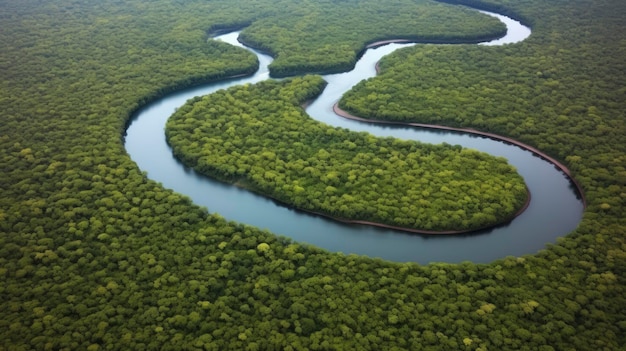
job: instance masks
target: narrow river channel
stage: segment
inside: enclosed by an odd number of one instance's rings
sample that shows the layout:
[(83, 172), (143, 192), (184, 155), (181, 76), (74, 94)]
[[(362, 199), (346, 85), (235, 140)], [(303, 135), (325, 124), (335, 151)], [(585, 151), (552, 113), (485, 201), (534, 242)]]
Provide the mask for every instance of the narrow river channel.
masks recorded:
[[(253, 76), (209, 84), (177, 92), (155, 101), (138, 111), (126, 131), (125, 146), (130, 156), (150, 178), (175, 191), (188, 196), (197, 204), (230, 220), (258, 227), (291, 238), (297, 242), (310, 244), (335, 252), (351, 253), (401, 262), (413, 261), (421, 263), (470, 261), (484, 263), (510, 255), (517, 256), (535, 253), (575, 228), (582, 217), (583, 203), (570, 179), (552, 164), (519, 147), (490, 139), (464, 133), (366, 123), (344, 119), (333, 114), (332, 107), (345, 91), (361, 80), (375, 75), (375, 64), (384, 56), (400, 48), (417, 44), (395, 43), (367, 50), (351, 72), (323, 76), (329, 84), (322, 95), (307, 108), (307, 114), (320, 122), (357, 131), (365, 131), (378, 136), (388, 136), (437, 144), (444, 142), (478, 150), (506, 158), (523, 176), (532, 195), (531, 205), (524, 213), (506, 225), (476, 233), (454, 236), (425, 236), (360, 225), (347, 225), (282, 206), (269, 199), (229, 185), (218, 182), (197, 174), (176, 160), (165, 140), (164, 130), (167, 119), (190, 98), (203, 95), (232, 86), (270, 79), (267, 66), (273, 58), (249, 49), (259, 56), (260, 68)], [(530, 29), (507, 17), (481, 10), (486, 15), (497, 17), (507, 25), (508, 31), (505, 37), (478, 45), (503, 45), (521, 41), (530, 35)], [(236, 32), (215, 38), (241, 47)]]

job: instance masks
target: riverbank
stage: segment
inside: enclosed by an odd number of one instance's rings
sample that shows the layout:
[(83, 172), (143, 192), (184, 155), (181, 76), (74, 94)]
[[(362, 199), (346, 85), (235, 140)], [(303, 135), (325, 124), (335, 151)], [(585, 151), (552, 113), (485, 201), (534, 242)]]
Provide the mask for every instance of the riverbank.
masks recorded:
[(531, 198), (531, 194), (527, 187), (527, 199), (523, 206), (514, 214), (504, 220), (497, 223), (475, 229), (461, 230), (435, 231), (395, 226), (371, 221), (357, 220), (353, 220), (327, 215), (327, 214), (309, 211), (304, 211), (310, 213), (328, 218), (342, 223), (367, 225), (382, 228), (389, 229), (411, 233), (425, 235), (463, 235), (481, 232), (507, 224), (515, 218), (522, 214), (527, 209), (530, 204)]
[(287, 202), (262, 191), (246, 182), (241, 180), (231, 182), (218, 174), (216, 173), (211, 176), (220, 181), (255, 193), (272, 200), (278, 204), (292, 210), (294, 210), (330, 219), (342, 223), (363, 225), (400, 231), (414, 234), (427, 235), (465, 235), (484, 231), (502, 226), (507, 224), (520, 215), (529, 207), (532, 196), (527, 186), (526, 189), (527, 197), (524, 204), (518, 211), (502, 220), (486, 226), (464, 230), (444, 230), (440, 231), (432, 230), (425, 230), (407, 227), (397, 226), (378, 222), (363, 220), (355, 220), (334, 216), (327, 213), (309, 210), (297, 207)]
[(337, 116), (362, 122), (382, 124), (408, 126), (422, 128), (460, 132), (481, 136), (500, 141), (517, 146), (532, 153), (537, 156), (551, 163), (568, 177), (577, 190), (578, 194), (581, 198), (584, 209), (587, 205), (582, 187), (578, 181), (573, 177), (569, 168), (557, 160), (534, 147), (511, 138), (492, 133), (479, 131), (471, 128), (460, 128), (441, 125), (437, 125), (409, 122), (400, 122), (365, 118), (353, 115), (342, 109), (341, 109), (336, 102), (333, 106), (333, 110)]

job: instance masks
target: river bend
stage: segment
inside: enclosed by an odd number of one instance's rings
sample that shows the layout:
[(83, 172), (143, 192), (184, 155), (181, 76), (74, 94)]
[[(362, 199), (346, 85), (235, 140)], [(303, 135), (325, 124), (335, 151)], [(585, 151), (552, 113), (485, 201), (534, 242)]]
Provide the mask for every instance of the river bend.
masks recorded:
[[(320, 122), (357, 131), (365, 131), (378, 136), (388, 136), (437, 144), (444, 142), (478, 150), (507, 158), (523, 177), (532, 195), (532, 200), (527, 210), (508, 224), (470, 235), (446, 236), (423, 236), (368, 226), (345, 224), (285, 207), (267, 198), (233, 186), (218, 182), (198, 174), (175, 159), (165, 140), (164, 130), (167, 119), (189, 99), (236, 85), (269, 79), (268, 65), (273, 58), (248, 48), (259, 56), (260, 68), (253, 76), (208, 84), (174, 93), (152, 102), (137, 112), (126, 131), (125, 146), (130, 156), (150, 178), (175, 191), (189, 196), (194, 202), (227, 219), (251, 225), (335, 252), (352, 253), (401, 262), (487, 262), (510, 255), (517, 256), (534, 253), (576, 228), (582, 216), (583, 203), (570, 179), (552, 164), (516, 146), (487, 138), (465, 133), (367, 123), (340, 118), (331, 109), (345, 91), (361, 80), (375, 75), (375, 64), (384, 56), (414, 43), (394, 43), (367, 50), (351, 72), (323, 76), (328, 84), (322, 95), (307, 107), (307, 114)], [(497, 17), (508, 27), (507, 36), (477, 45), (499, 45), (517, 43), (530, 35), (530, 29), (507, 17), (493, 13), (481, 11), (487, 15)], [(234, 32), (215, 38), (244, 48), (237, 40), (238, 33)]]

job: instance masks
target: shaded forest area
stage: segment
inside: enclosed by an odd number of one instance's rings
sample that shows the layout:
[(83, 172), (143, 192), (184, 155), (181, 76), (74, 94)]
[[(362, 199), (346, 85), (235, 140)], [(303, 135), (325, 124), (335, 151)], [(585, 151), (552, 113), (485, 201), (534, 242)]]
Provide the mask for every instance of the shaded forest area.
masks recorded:
[[(470, 2), (503, 10), (533, 26), (533, 34), (526, 42), (500, 48), (461, 46), (446, 48), (423, 46), (394, 54), (382, 63), (382, 76), (367, 84), (370, 93), (392, 95), (387, 116), (472, 126), (515, 137), (565, 161), (585, 189), (589, 205), (577, 230), (534, 255), (507, 258), (488, 264), (401, 264), (352, 255), (330, 253), (250, 227), (226, 221), (148, 179), (125, 152), (122, 141), (125, 125), (134, 111), (145, 102), (174, 89), (255, 70), (257, 63), (252, 54), (207, 39), (207, 31), (228, 27), (272, 27), (302, 46), (282, 56), (277, 33), (257, 41), (277, 56), (275, 72), (307, 69), (298, 57), (326, 56), (332, 68), (347, 64), (365, 43), (395, 35), (459, 38), (495, 36), (501, 28), (490, 19), (450, 5), (425, 1), (277, 1), (110, 1), (62, 0), (52, 2), (0, 0), (0, 121), (0, 167), (0, 350), (50, 349), (311, 350), (353, 349), (358, 350), (619, 350), (626, 342), (625, 302), (626, 241), (626, 186), (625, 119), (626, 43), (622, 33), (626, 3), (618, 0), (575, 0)], [(375, 82), (419, 62), (421, 78), (403, 84), (405, 91), (390, 91)], [(403, 113), (403, 95), (412, 92), (423, 101), (441, 96), (446, 108), (423, 115), (417, 105), (413, 116)], [(331, 33), (308, 27), (289, 32), (278, 29), (294, 15), (303, 25), (317, 22), (305, 16), (322, 15), (336, 13)], [(340, 40), (333, 33), (364, 32), (373, 14), (381, 31)], [(450, 31), (428, 31), (430, 17)], [(337, 58), (321, 54), (326, 46), (340, 48)], [(415, 18), (396, 28), (392, 18)], [(381, 109), (368, 103), (362, 113)], [(310, 67), (310, 71), (324, 71), (330, 66)], [(379, 11), (369, 15), (354, 8)], [(404, 56), (407, 67), (395, 59)]]

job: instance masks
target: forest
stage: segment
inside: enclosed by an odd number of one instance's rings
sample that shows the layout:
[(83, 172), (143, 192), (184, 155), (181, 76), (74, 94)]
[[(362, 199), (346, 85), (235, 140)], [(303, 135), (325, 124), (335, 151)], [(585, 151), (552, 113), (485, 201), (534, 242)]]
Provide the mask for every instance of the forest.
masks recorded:
[[(380, 2), (348, 0), (344, 1), (288, 2), (288, 6), (296, 6), (290, 16), (281, 16), (279, 20), (272, 16), (256, 21), (242, 31), (240, 40), (247, 45), (269, 53), (276, 59), (270, 66), (270, 74), (275, 77), (282, 77), (308, 73), (333, 73), (346, 71), (353, 67), (359, 55), (368, 43), (389, 39), (405, 39), (426, 42), (475, 42), (504, 35), (506, 28), (502, 23), (491, 17), (481, 16), (471, 9), (456, 7), (452, 12), (449, 6), (430, 1), (394, 1)], [(298, 32), (298, 40), (293, 40), (292, 31)]]
[(382, 62), (380, 75), (360, 85), (340, 102), (343, 108), (361, 116), (469, 127), (514, 137), (566, 163), (584, 189), (588, 206), (577, 229), (532, 255), (504, 258), (488, 264), (435, 262), (424, 265), (329, 252), (252, 227), (231, 222), (150, 180), (127, 155), (123, 143), (125, 128), (135, 112), (146, 103), (175, 90), (256, 70), (258, 63), (250, 53), (207, 38), (214, 31), (245, 27), (241, 37), (275, 56), (273, 76), (334, 71), (350, 65), (367, 43), (390, 37), (461, 42), (499, 36), (503, 30), (497, 21), (451, 4), (424, 0), (347, 0), (319, 1), (257, 0), (116, 1), (60, 0), (52, 2), (0, 0), (0, 142), (3, 152), (0, 159), (0, 350), (381, 350), (621, 350), (626, 343), (626, 108), (626, 40), (623, 31), (626, 3), (618, 0), (457, 0), (461, 3), (502, 12), (531, 25), (534, 34), (524, 42), (502, 47), (421, 45), (394, 53)]
[(441, 232), (476, 230), (508, 221), (524, 206), (528, 197), (523, 179), (504, 159), (450, 145), (434, 145), (406, 142), (391, 138), (376, 138), (370, 135), (326, 126), (307, 117), (300, 105), (321, 93), (326, 83), (318, 76), (308, 76), (282, 82), (268, 81), (224, 90), (192, 100), (177, 110), (167, 124), (166, 135), (175, 155), (188, 166), (202, 173), (265, 194), (297, 208), (349, 220), (359, 220), (424, 231)]

